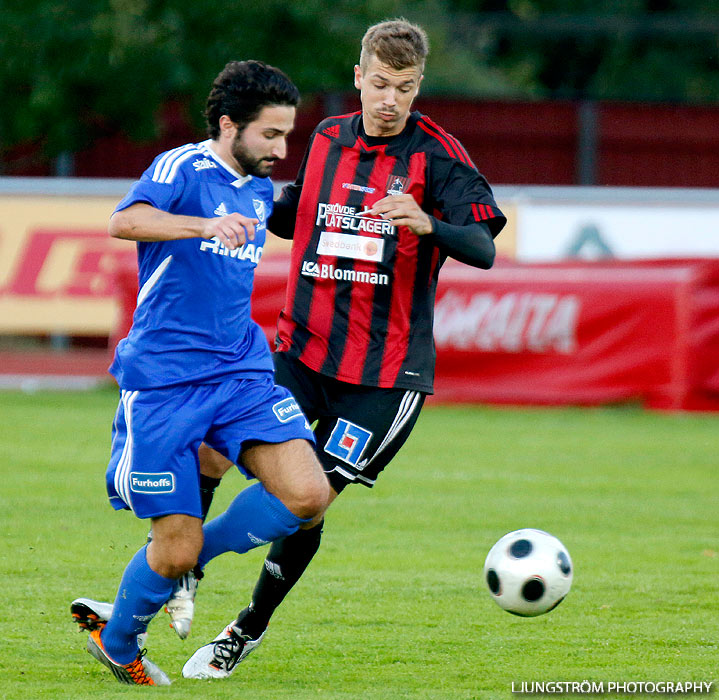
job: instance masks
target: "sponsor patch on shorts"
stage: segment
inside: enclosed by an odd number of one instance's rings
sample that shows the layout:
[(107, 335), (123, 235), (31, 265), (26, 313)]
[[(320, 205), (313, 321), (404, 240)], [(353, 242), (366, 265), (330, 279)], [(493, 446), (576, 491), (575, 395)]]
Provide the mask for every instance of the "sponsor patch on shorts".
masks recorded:
[(324, 448), (325, 452), (351, 465), (356, 467), (360, 459), (365, 448), (372, 436), (372, 432), (346, 420), (346, 419), (339, 418)]
[(304, 417), (304, 415), (296, 400), (292, 397), (289, 397), (273, 405), (272, 410), (280, 422), (285, 423), (292, 419), (299, 417)]
[(157, 494), (174, 492), (175, 488), (175, 481), (174, 474), (170, 472), (160, 473), (143, 473), (134, 471), (130, 473), (130, 488), (133, 492), (138, 493)]

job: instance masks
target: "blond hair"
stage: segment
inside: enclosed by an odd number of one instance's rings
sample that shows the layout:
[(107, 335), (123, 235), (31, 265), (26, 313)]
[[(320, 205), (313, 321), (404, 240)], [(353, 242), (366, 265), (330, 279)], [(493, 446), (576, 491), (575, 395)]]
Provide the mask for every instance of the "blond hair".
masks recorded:
[(429, 52), (429, 43), (426, 33), (420, 26), (413, 24), (402, 18), (384, 21), (368, 28), (363, 38), (359, 64), (363, 71), (367, 68), (371, 56), (375, 55), (380, 62), (398, 70), (416, 66), (423, 72), (426, 57)]

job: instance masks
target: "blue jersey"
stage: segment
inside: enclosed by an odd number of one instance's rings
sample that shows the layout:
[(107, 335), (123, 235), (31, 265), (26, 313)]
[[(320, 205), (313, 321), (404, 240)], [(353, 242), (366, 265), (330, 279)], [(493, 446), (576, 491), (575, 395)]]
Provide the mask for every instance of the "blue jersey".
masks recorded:
[(168, 213), (212, 218), (236, 212), (259, 220), (254, 240), (235, 250), (229, 250), (216, 239), (195, 238), (162, 242), (141, 242), (137, 243), (139, 272), (139, 293), (131, 331), (118, 345), (110, 371), (123, 389), (137, 390), (191, 383), (211, 383), (238, 375), (246, 378), (264, 376), (273, 369), (268, 343), (260, 328), (250, 317), (250, 301), (255, 269), (261, 256), (266, 234), (266, 222), (273, 207), (273, 188), (270, 179), (241, 175), (220, 159), (210, 148), (210, 140), (177, 148), (158, 156), (117, 207), (117, 212), (141, 201)]

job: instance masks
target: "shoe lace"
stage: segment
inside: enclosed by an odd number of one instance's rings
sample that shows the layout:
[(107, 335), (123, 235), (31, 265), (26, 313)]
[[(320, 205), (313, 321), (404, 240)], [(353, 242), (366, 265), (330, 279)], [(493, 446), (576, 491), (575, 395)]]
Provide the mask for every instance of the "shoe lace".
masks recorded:
[(142, 660), (147, 653), (147, 649), (142, 649), (138, 654), (135, 660), (124, 667), (126, 669), (134, 683), (138, 685), (155, 685), (153, 680), (146, 672)]
[(245, 644), (252, 638), (247, 635), (242, 635), (232, 626), (226, 639), (222, 639), (215, 643), (215, 648), (211, 665), (219, 669), (230, 671), (238, 662)]

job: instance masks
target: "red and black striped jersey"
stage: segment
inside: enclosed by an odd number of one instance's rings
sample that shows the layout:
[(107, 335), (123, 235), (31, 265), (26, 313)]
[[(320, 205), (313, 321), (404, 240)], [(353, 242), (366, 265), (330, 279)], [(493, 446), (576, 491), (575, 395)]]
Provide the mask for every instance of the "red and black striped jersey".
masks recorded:
[[(435, 352), (432, 332), (436, 283), (445, 258), (432, 235), (419, 236), (384, 219), (364, 214), (376, 201), (390, 194), (410, 193), (425, 212), (448, 223), (463, 226), (483, 221), (495, 237), (506, 223), (486, 180), (477, 170), (460, 142), (424, 115), (413, 111), (403, 132), (389, 139), (373, 139), (363, 135), (360, 112), (323, 120), (314, 131), (296, 181), (284, 188), (268, 227), (283, 236), (294, 235), (285, 304), (278, 321), (277, 350), (290, 353), (313, 370), (352, 384), (412, 389), (427, 392), (433, 391)], [(287, 230), (294, 222), (294, 234)]]

